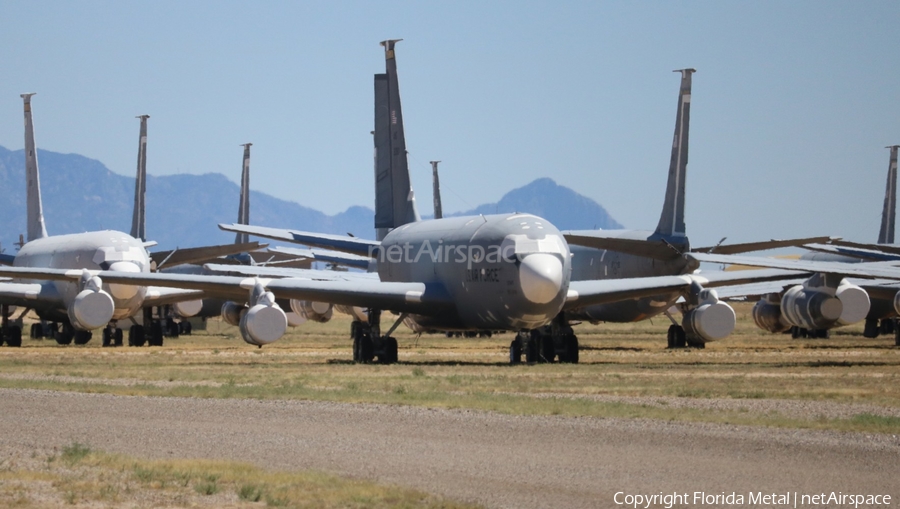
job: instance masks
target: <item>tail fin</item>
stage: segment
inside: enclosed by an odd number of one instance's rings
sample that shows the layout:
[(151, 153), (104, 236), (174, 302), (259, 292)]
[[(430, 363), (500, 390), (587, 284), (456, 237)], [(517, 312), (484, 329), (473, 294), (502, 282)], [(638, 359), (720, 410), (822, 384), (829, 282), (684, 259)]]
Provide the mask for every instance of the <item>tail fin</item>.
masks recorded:
[(379, 240), (391, 229), (420, 220), (410, 180), (400, 99), (396, 62), (394, 55), (394, 44), (400, 40), (387, 40), (380, 44), (385, 47), (386, 73), (375, 75), (374, 85), (375, 91), (375, 186), (376, 190), (375, 213), (375, 225)]
[(146, 189), (146, 157), (147, 135), (147, 120), (150, 115), (142, 115), (135, 117), (140, 119), (139, 151), (138, 153), (136, 177), (134, 207), (132, 224), (130, 233), (132, 237), (146, 241), (145, 201)]
[(684, 218), (685, 196), (685, 183), (688, 160), (688, 149), (691, 91), (691, 78), (696, 69), (682, 69), (673, 72), (680, 72), (682, 76), (677, 109), (676, 120), (665, 201), (658, 226), (655, 233), (663, 237), (686, 237), (686, 231)]
[(438, 168), (438, 164), (441, 161), (430, 161), (433, 171), (433, 196), (434, 214), (434, 218), (438, 219), (442, 218), (442, 206)]
[(34, 93), (20, 94), (24, 101), (25, 139), (26, 180), (27, 188), (27, 241), (47, 237), (42, 208), (38, 162), (35, 144), (34, 130), (31, 107), (31, 97)]
[[(242, 145), (244, 147), (242, 169), (242, 173), (240, 194), (238, 218), (237, 224), (249, 225), (249, 195), (250, 191), (249, 186), (250, 150), (252, 143), (247, 143)], [(249, 243), (249, 235), (246, 233), (236, 233), (235, 244)]]
[(877, 244), (894, 244), (896, 204), (897, 168), (898, 160), (898, 145), (885, 147), (891, 149), (889, 167), (882, 217), (881, 226)]

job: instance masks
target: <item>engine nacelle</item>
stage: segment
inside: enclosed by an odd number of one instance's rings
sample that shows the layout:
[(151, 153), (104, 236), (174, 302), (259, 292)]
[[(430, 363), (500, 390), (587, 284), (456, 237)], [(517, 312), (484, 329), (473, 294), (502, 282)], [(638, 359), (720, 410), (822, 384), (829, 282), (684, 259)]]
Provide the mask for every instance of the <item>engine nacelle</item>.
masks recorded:
[(275, 301), (274, 295), (270, 292), (266, 292), (257, 299), (256, 303), (247, 310), (240, 319), (240, 329), (243, 339), (250, 344), (261, 346), (274, 342), (281, 338), (286, 331), (288, 326), (286, 314)]
[(102, 289), (89, 287), (78, 293), (68, 308), (68, 316), (71, 324), (77, 329), (86, 331), (100, 328), (106, 326), (112, 318), (115, 309), (112, 297)]
[(329, 303), (313, 301), (291, 299), (290, 304), (292, 310), (298, 314), (309, 320), (321, 323), (329, 322), (333, 315), (333, 305)]
[(767, 299), (762, 299), (756, 303), (752, 310), (752, 317), (757, 327), (766, 331), (774, 333), (779, 333), (787, 331), (792, 326), (783, 317), (780, 304), (776, 302), (771, 302)]
[(838, 325), (850, 325), (861, 321), (865, 319), (870, 309), (870, 300), (867, 292), (860, 287), (847, 282), (843, 280), (838, 287), (835, 295), (841, 302), (843, 306), (842, 312), (838, 321)]
[(823, 292), (805, 288), (799, 285), (787, 290), (782, 297), (780, 306), (783, 317), (790, 325), (808, 329), (828, 329), (833, 327), (841, 317), (843, 310), (843, 305), (840, 299)]
[(183, 301), (175, 303), (173, 306), (174, 311), (179, 317), (186, 318), (195, 316), (200, 313), (203, 307), (203, 301), (199, 299), (197, 300)]
[(696, 335), (706, 342), (724, 339), (733, 332), (736, 324), (736, 316), (734, 310), (727, 304), (718, 300), (716, 292), (712, 290), (702, 290), (700, 297), (700, 305), (684, 312), (682, 324), (686, 332)]
[(335, 308), (338, 312), (348, 315), (358, 321), (366, 322), (368, 319), (368, 314), (366, 309), (361, 307), (356, 306), (340, 305), (336, 305)]
[(290, 327), (294, 327), (299, 326), (303, 324), (307, 321), (306, 318), (292, 311), (286, 313), (287, 322)]
[(239, 326), (242, 318), (248, 309), (248, 306), (230, 301), (226, 301), (222, 306), (221, 315), (224, 321), (230, 325), (235, 326)]
[(893, 306), (895, 311), (899, 316), (900, 314), (900, 291), (898, 291), (895, 295), (893, 301)]

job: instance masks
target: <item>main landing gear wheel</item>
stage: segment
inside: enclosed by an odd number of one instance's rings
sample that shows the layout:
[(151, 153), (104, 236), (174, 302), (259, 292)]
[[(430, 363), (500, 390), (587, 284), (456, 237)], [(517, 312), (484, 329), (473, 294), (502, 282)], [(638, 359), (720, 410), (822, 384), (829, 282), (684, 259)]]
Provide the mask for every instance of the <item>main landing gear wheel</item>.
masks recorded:
[(673, 324), (669, 328), (667, 332), (667, 340), (668, 348), (685, 348), (687, 345), (687, 341), (686, 334), (682, 326)]
[(148, 339), (148, 346), (163, 346), (163, 326), (161, 322), (155, 319), (150, 326), (150, 336)]
[(876, 338), (879, 336), (880, 330), (879, 324), (877, 319), (867, 318), (865, 321), (863, 336), (866, 338)]
[(132, 325), (129, 330), (128, 341), (128, 346), (136, 347), (140, 347), (145, 345), (146, 341), (145, 334), (145, 328), (140, 325)]
[(59, 330), (57, 332), (55, 336), (56, 342), (60, 345), (68, 345), (72, 343), (75, 334), (75, 330), (71, 325), (67, 323), (63, 323)]
[(74, 333), (74, 343), (77, 345), (84, 345), (88, 343), (92, 339), (92, 335), (91, 331), (86, 331), (76, 330)]
[(523, 347), (527, 340), (527, 333), (518, 332), (516, 338), (511, 343), (509, 348), (510, 364), (520, 364), (522, 361)]
[(5, 342), (8, 347), (21, 347), (22, 337), (22, 329), (15, 325), (10, 325), (2, 328), (2, 338), (0, 338), (0, 346)]

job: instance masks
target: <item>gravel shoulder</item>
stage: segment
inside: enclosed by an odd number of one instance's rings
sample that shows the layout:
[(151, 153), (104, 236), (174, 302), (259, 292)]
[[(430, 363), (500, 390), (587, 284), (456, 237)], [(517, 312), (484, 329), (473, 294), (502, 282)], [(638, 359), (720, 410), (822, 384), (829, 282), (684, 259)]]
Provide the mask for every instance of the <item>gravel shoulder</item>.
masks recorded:
[(252, 462), (263, 467), (288, 470), (316, 469), (407, 486), (495, 507), (612, 507), (615, 492), (647, 494), (702, 491), (709, 494), (767, 492), (891, 494), (896, 501), (900, 494), (900, 437), (895, 436), (619, 419), (515, 416), (473, 411), (441, 410), (415, 407), (302, 401), (131, 397), (51, 391), (0, 389), (0, 453), (5, 457), (78, 441), (106, 451), (150, 458), (218, 458)]

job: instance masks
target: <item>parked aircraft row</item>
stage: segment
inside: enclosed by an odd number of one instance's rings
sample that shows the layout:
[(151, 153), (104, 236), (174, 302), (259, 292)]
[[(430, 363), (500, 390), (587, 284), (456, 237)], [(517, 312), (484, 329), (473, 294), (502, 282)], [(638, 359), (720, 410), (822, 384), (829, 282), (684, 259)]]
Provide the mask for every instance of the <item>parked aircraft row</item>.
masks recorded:
[[(386, 72), (374, 76), (375, 240), (249, 225), (249, 197), (242, 192), (238, 223), (219, 227), (236, 233), (236, 245), (206, 248), (184, 262), (207, 261), (226, 253), (246, 260), (275, 255), (324, 260), (369, 269), (363, 273), (291, 268), (281, 265), (209, 263), (185, 268), (185, 263), (154, 257), (146, 251), (142, 204), (146, 175), (146, 116), (142, 116), (132, 235), (110, 231), (47, 237), (41, 210), (39, 180), (29, 94), (24, 95), (28, 205), (28, 240), (10, 266), (0, 268), (0, 276), (16, 279), (0, 283), (4, 341), (13, 346), (21, 345), (21, 331), (9, 323), (11, 305), (34, 310), (41, 318), (62, 324), (61, 342), (72, 336), (78, 343), (90, 338), (90, 330), (105, 328), (104, 343), (122, 341), (118, 321), (132, 319), (128, 344), (143, 344), (144, 326), (149, 323), (151, 344), (161, 344), (164, 313), (152, 314), (153, 307), (176, 305), (182, 315), (212, 310), (239, 328), (246, 342), (260, 346), (279, 340), (288, 326), (287, 307), (308, 320), (327, 321), (335, 309), (354, 316), (351, 331), (354, 361), (397, 362), (398, 346), (391, 333), (404, 323), (415, 331), (511, 331), (517, 333), (510, 346), (510, 360), (578, 362), (578, 340), (572, 325), (578, 322), (630, 322), (665, 314), (672, 320), (667, 339), (669, 347), (697, 346), (729, 336), (735, 325), (735, 313), (724, 297), (762, 297), (753, 313), (758, 325), (768, 330), (822, 331), (870, 317), (870, 304), (889, 294), (894, 314), (900, 270), (890, 267), (807, 260), (775, 262), (734, 254), (790, 245), (820, 245), (829, 239), (821, 237), (692, 249), (686, 233), (684, 210), (688, 157), (692, 69), (682, 69), (667, 187), (660, 219), (654, 230), (561, 231), (543, 217), (522, 213), (441, 218), (435, 161), (435, 220), (421, 220), (410, 183), (395, 50), (396, 40), (384, 41)], [(320, 251), (277, 250), (249, 254), (248, 235), (301, 244)], [(697, 273), (701, 261), (766, 266), (766, 270)], [(245, 145), (242, 187), (248, 190), (249, 144)], [(381, 317), (387, 311), (395, 318), (385, 333), (381, 329)], [(669, 311), (674, 305), (683, 313), (680, 322)], [(844, 277), (870, 279), (863, 286)], [(896, 175), (896, 148), (892, 149), (892, 169)]]

